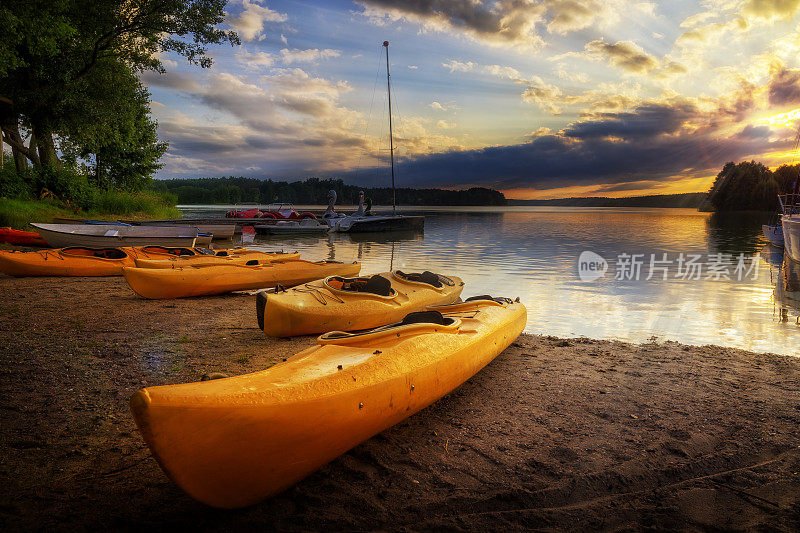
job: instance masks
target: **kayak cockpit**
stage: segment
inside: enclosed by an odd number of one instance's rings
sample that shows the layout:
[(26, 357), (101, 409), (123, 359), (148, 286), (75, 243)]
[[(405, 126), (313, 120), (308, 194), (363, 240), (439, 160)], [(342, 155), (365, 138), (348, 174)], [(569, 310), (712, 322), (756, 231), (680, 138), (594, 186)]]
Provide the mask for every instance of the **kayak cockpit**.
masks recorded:
[(440, 289), (446, 286), (454, 286), (455, 282), (451, 279), (445, 276), (428, 271), (425, 271), (421, 273), (406, 273), (399, 270), (396, 270), (391, 274), (398, 279), (406, 282), (430, 285), (435, 288)]
[(77, 247), (66, 247), (61, 250), (61, 254), (66, 256), (108, 259), (118, 260), (127, 258), (128, 254), (124, 251), (118, 248), (99, 248)]
[(333, 276), (325, 279), (324, 283), (327, 288), (334, 291), (357, 293), (363, 293), (392, 298), (396, 295), (396, 291), (392, 288), (390, 280), (378, 275), (374, 275), (369, 277), (362, 277), (348, 278), (337, 276)]

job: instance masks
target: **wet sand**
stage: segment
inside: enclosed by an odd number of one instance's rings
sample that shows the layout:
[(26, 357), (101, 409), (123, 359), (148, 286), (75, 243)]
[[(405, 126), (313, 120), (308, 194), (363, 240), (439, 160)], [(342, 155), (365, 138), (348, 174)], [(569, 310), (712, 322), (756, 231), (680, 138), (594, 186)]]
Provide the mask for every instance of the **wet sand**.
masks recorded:
[(195, 299), (150, 302), (137, 297), (120, 278), (11, 278), (0, 274), (0, 363), (0, 525), (5, 529), (132, 529), (188, 526), (212, 530), (277, 528), (285, 530), (356, 529), (753, 529), (800, 530), (800, 359), (714, 347), (691, 347), (669, 342), (638, 345), (615, 342), (523, 335), (482, 372), (437, 403), (362, 444), (276, 498), (244, 510), (218, 511), (194, 502), (167, 479), (145, 447), (128, 412), (128, 397), (142, 386), (193, 381), (212, 371), (234, 375), (260, 370), (312, 344), (315, 338), (269, 339), (256, 326), (253, 296), (241, 294)]

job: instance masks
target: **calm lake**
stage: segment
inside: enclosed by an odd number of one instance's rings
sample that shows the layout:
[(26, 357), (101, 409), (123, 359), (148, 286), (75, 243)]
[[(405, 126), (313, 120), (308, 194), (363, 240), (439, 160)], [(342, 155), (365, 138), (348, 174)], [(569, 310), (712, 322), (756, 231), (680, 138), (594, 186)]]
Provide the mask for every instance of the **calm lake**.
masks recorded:
[[(283, 237), (258, 235), (252, 249), (300, 251), (303, 258), (363, 262), (362, 275), (397, 269), (409, 271), (427, 270), (460, 276), (466, 283), (463, 297), (482, 294), (520, 298), (528, 309), (527, 332), (562, 337), (582, 336), (638, 342), (672, 340), (694, 345), (711, 344), (800, 356), (800, 285), (800, 265), (787, 260), (784, 268), (782, 249), (767, 246), (760, 227), (769, 217), (753, 214), (715, 215), (687, 209), (529, 207), (403, 208), (402, 213), (426, 215), (424, 234), (331, 234), (321, 237)], [(219, 215), (232, 206), (179, 206), (187, 217)]]

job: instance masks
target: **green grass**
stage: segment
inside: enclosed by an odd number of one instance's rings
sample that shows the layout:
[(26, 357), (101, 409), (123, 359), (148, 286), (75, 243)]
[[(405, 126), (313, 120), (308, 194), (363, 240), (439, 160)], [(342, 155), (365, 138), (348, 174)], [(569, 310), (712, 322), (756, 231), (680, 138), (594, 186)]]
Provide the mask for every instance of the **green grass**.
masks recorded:
[(152, 219), (180, 218), (181, 213), (172, 203), (172, 198), (153, 191), (132, 192), (112, 190), (108, 191), (95, 191), (90, 209), (70, 209), (53, 200), (31, 200), (0, 198), (0, 226), (29, 230), (28, 222), (52, 222), (54, 218), (87, 218), (105, 220), (115, 220), (122, 217), (135, 220)]

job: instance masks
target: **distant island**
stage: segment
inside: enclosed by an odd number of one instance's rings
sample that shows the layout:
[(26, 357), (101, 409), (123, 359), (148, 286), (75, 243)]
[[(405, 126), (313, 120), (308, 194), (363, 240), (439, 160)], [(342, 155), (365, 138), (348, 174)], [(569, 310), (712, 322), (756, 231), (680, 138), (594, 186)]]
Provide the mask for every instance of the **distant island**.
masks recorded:
[(540, 199), (532, 200), (508, 199), (508, 205), (525, 206), (561, 206), (584, 207), (643, 207), (666, 208), (698, 208), (706, 198), (706, 193), (683, 193), (681, 194), (657, 195), (637, 196), (620, 198), (598, 197), (575, 197), (544, 200)]
[[(326, 205), (329, 191), (336, 190), (339, 205), (357, 205), (360, 190), (376, 205), (392, 205), (392, 188), (364, 188), (346, 184), (340, 179), (330, 179), (310, 178), (302, 181), (288, 182), (239, 177), (225, 177), (220, 178), (176, 179), (155, 180), (154, 186), (158, 190), (176, 195), (178, 204), (227, 204), (250, 203), (267, 204), (279, 202), (312, 205)], [(397, 188), (396, 201), (398, 205), (417, 205), (421, 206), (440, 205), (466, 206), (473, 205), (503, 206), (508, 204), (503, 193), (489, 188), (474, 187), (462, 190)]]

